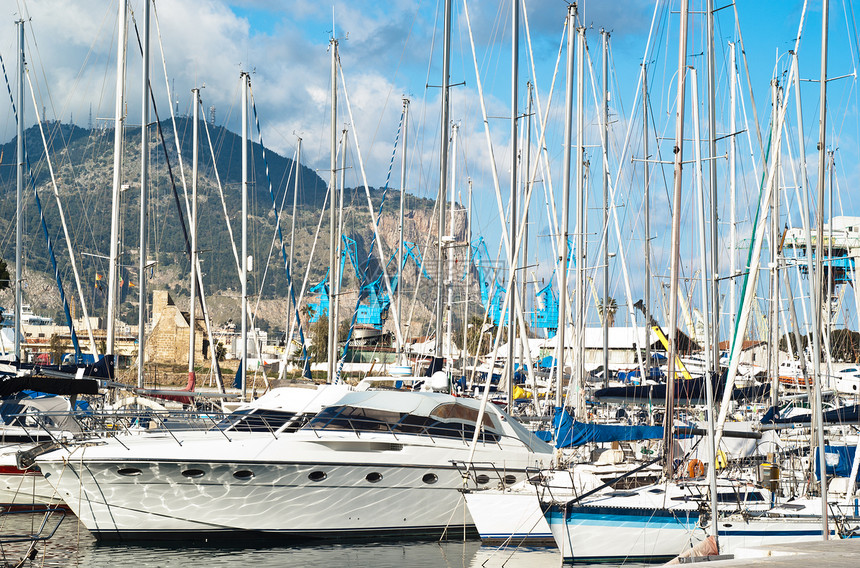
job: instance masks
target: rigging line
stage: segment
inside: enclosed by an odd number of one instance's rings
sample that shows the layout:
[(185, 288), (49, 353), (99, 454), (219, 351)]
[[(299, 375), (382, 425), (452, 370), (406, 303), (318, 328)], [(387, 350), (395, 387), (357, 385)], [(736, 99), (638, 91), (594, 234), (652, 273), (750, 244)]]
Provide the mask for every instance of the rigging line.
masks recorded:
[[(35, 54), (35, 59), (39, 59), (39, 65), (42, 71), (43, 77), (47, 85), (48, 82), (35, 34), (32, 30), (33, 25), (32, 20), (29, 16), (29, 11), (27, 10), (28, 15), (26, 19), (30, 22), (31, 33), (33, 36), (33, 43)], [(76, 90), (82, 76), (84, 67), (94, 51), (95, 39), (90, 46), (81, 68), (75, 78), (71, 92)], [(74, 181), (74, 185), (78, 184), (76, 171), (70, 156), (67, 155), (65, 160), (66, 164), (71, 170), (71, 176)], [(88, 208), (83, 208), (85, 223), (90, 229), (90, 234), (93, 238), (95, 244), (95, 236), (90, 223), (89, 224)], [(60, 135), (63, 142), (63, 147), (67, 147), (69, 142), (65, 138), (62, 129), (55, 129)], [(54, 111), (54, 104), (49, 92), (48, 100), (50, 101), (52, 111)], [(107, 13), (103, 19), (99, 31), (103, 28), (107, 19)], [(70, 102), (67, 102), (63, 109), (64, 110)], [(53, 133), (50, 138), (53, 142)]]
[[(353, 126), (351, 130), (356, 148), (356, 152), (370, 215), (373, 228), (374, 241), (378, 243), (378, 254), (380, 259), (383, 281), (389, 298), (393, 298), (394, 296), (389, 278), (387, 274), (380, 236), (377, 229), (379, 221), (376, 217), (367, 181), (366, 173), (360, 149), (356, 126), (353, 116), (342, 66), (338, 64), (337, 66), (340, 71), (341, 82), (343, 86), (344, 97), (351, 125)], [(396, 304), (389, 307), (393, 312), (394, 320), (396, 324), (394, 327), (398, 346), (403, 346), (403, 341), (399, 321), (399, 314)], [(385, 202), (386, 188), (380, 207), (380, 213)]]
[[(263, 143), (261, 127), (252, 90), (249, 85), (251, 105), (258, 134), (268, 189), (276, 215), (276, 234), (281, 243), (281, 249), (287, 281), (291, 284), (292, 278), (289, 269), (289, 264), (281, 228), (281, 213), (277, 209), (277, 205), (271, 182), (265, 147)], [(300, 320), (299, 307), (295, 299), (294, 287), (290, 285), (289, 289), (296, 320), (299, 321), (298, 328), (304, 363), (303, 377), (310, 378), (310, 362), (305, 342), (303, 328)], [(298, 175), (298, 170), (295, 160), (293, 160), (294, 175)], [(281, 208), (283, 208), (287, 192), (285, 187)], [(262, 296), (263, 282), (259, 284)], [(274, 234), (273, 236), (272, 247), (274, 247)], [(268, 261), (266, 271), (268, 271)], [(260, 299), (258, 295), (258, 305)]]
[[(326, 209), (331, 191), (330, 186), (325, 193), (322, 207), (320, 211), (320, 216), (309, 255), (309, 259), (306, 268), (302, 283), (302, 287), (299, 294), (298, 299), (299, 305), (303, 302), (306, 291), (311, 269), (312, 261), (319, 237), (323, 220), (325, 217)], [(288, 337), (292, 337), (296, 322), (292, 321), (289, 332)]]
[[(159, 47), (161, 53), (161, 57), (163, 72), (165, 79), (165, 86), (169, 104), (168, 105), (172, 125), (181, 181), (185, 200), (186, 210), (190, 211), (190, 206), (186, 181), (180, 141), (179, 142), (178, 131), (175, 118), (169, 81), (160, 26), (160, 20), (158, 16), (155, 1), (152, 4), (152, 17), (155, 24)], [(163, 138), (162, 128), (160, 124), (160, 119), (156, 116), (159, 133)], [(174, 187), (174, 193), (176, 193), (175, 182), (171, 169), (171, 182)], [(153, 102), (153, 106), (155, 106), (154, 96), (150, 85), (150, 91)], [(138, 38), (138, 43), (140, 46), (140, 39), (135, 21), (135, 28)], [(166, 158), (168, 162), (166, 145), (163, 144)], [(180, 217), (184, 228), (184, 221), (180, 212)], [(190, 244), (188, 244), (188, 253), (190, 259)], [(179, 206), (178, 197), (176, 194), (177, 206)], [(186, 243), (188, 243), (187, 232), (186, 234)]]
[[(620, 176), (626, 160), (626, 154), (629, 147), (634, 123), (632, 119), (632, 115), (636, 112), (643, 79), (643, 73), (648, 67), (642, 64), (637, 83), (637, 87), (634, 96), (634, 100), (631, 109), (631, 117), (628, 121), (627, 131), (625, 135), (624, 142), (621, 147), (622, 153), (618, 161), (618, 168), (615, 175), (612, 179), (617, 180)], [(657, 3), (652, 20), (651, 29), (642, 62), (646, 61), (656, 19), (658, 5)], [(618, 224), (617, 210), (613, 207), (613, 216), (619, 247), (621, 246), (621, 236)], [(637, 328), (634, 309), (631, 304), (628, 308), (628, 315), (634, 328)], [(614, 203), (616, 198), (617, 183), (610, 183), (610, 201)], [(626, 261), (622, 252), (621, 256), (622, 268), (626, 273)], [(640, 357), (640, 369), (642, 369), (642, 362)], [(595, 88), (592, 81), (592, 89)], [(628, 303), (632, 303), (632, 297)], [(608, 158), (604, 156), (604, 161)], [(590, 63), (590, 55), (588, 57)], [(589, 67), (591, 73), (591, 65)]]
[[(373, 283), (368, 283), (369, 278), (367, 274), (372, 258), (374, 247), (376, 240), (371, 241), (365, 264), (363, 274), (359, 275), (359, 292), (356, 298), (356, 305), (353, 311), (350, 326), (341, 356), (339, 359), (336, 376), (339, 382), (346, 355), (350, 344), (357, 319), (360, 304), (362, 297), (362, 290), (367, 286), (373, 287), (378, 280)], [(378, 231), (379, 224), (381, 220), (384, 206), (387, 198), (394, 161), (397, 154), (397, 148), (406, 112), (402, 111), (398, 127), (396, 133), (381, 201), (374, 231)], [(383, 264), (384, 260), (380, 242), (380, 260)], [(389, 285), (389, 301), (394, 298)], [(383, 272), (382, 276), (385, 276), (385, 271), (386, 265), (384, 263), (381, 267)], [(378, 297), (376, 301), (382, 303)], [(401, 242), (398, 246), (402, 246)], [(397, 282), (399, 286), (399, 278)]]
[[(82, 359), (80, 347), (71, 316), (68, 302), (66, 298), (62, 280), (54, 252), (51, 238), (48, 229), (40, 199), (38, 194), (36, 181), (30, 164), (29, 155), (26, 149), (26, 143), (24, 139), (24, 155), (28, 171), (29, 185), (32, 187), (39, 215), (40, 224), (47, 244), (49, 258), (52, 265), (61, 301), (75, 352), (76, 362), (81, 363)], [(4, 77), (11, 102), (16, 125), (20, 119), (11, 90), (11, 86), (5, 70), (5, 64), (0, 56), (0, 65), (2, 65)], [(19, 101), (19, 105), (23, 109), (23, 101)], [(22, 215), (23, 211), (18, 211), (17, 215)], [(16, 257), (16, 263), (22, 260)], [(41, 130), (41, 119), (39, 123)]]
[[(176, 182), (171, 165), (153, 88), (150, 80), (147, 89), (155, 116), (158, 133), (165, 158), (165, 163), (167, 167), (174, 199), (176, 205), (189, 262), (193, 261), (190, 241), (176, 186)], [(220, 391), (224, 393), (224, 386), (220, 366), (215, 353), (216, 342), (212, 333), (212, 327), (206, 303), (202, 274), (198, 256), (197, 260), (196, 273), (197, 285), (200, 292), (198, 299), (204, 317), (204, 321), (211, 348), (210, 353), (211, 364), (215, 371), (216, 381)], [(174, 132), (174, 139), (176, 146), (185, 197), (186, 210), (190, 212), (190, 204), (182, 164), (181, 150), (173, 110), (173, 105), (169, 104)], [(159, 21), (154, 2), (152, 3), (152, 9), (162, 56), (162, 63), (168, 96), (170, 92)], [(133, 12), (132, 19), (140, 53), (142, 54), (143, 50), (139, 31)]]
[(208, 144), (213, 165), (212, 169), (214, 173), (222, 207), (226, 222), (229, 238), (237, 269), (237, 274), (241, 274), (241, 266), (229, 214), (228, 213), (222, 184), (217, 166), (216, 156), (208, 126), (208, 121), (203, 121)]
[[(45, 152), (45, 158), (50, 174), (53, 191), (59, 213), (66, 244), (77, 290), (81, 305), (93, 355), (97, 358), (99, 353), (95, 340), (76, 262), (72, 243), (70, 237), (54, 171), (48, 151), (48, 145), (43, 128), (43, 122), (36, 107), (35, 112)], [(82, 359), (76, 335), (69, 315), (68, 319), (75, 349), (77, 362), (81, 363)], [(58, 282), (58, 286), (62, 287), (56, 262), (49, 240), (49, 250)], [(35, 92), (28, 72), (27, 79), (35, 107)], [(69, 311), (65, 299), (65, 295), (61, 288), (61, 299), (64, 304), (64, 311)], [(41, 218), (41, 205), (36, 193)], [(34, 192), (36, 191), (35, 184), (35, 178), (33, 178)], [(42, 223), (46, 233), (47, 238), (47, 227)]]
[[(791, 170), (795, 189), (795, 196), (798, 206), (802, 209), (805, 205), (800, 193), (800, 186), (797, 173), (797, 165), (793, 157), (791, 144), (789, 134), (789, 128), (787, 124), (785, 127), (786, 131), (785, 141), (786, 145), (786, 156), (791, 166)], [(801, 312), (803, 316), (805, 329), (809, 331), (809, 318), (806, 305), (805, 296), (796, 292), (795, 297), (799, 296), (801, 304)], [(802, 230), (806, 233), (808, 219), (802, 213), (800, 216)], [(795, 262), (794, 264), (797, 278), (800, 282), (800, 262)], [(794, 227), (790, 210), (787, 212), (789, 227)], [(795, 257), (797, 256), (795, 250)]]
[[(529, 174), (529, 183), (534, 185), (539, 163), (545, 182), (543, 186), (545, 201), (548, 205), (547, 215), (551, 228), (551, 234), (558, 235), (558, 220), (559, 216), (557, 211), (550, 172), (548, 150), (546, 144), (546, 126), (550, 110), (561, 58), (566, 41), (567, 17), (562, 30), (558, 51), (547, 100), (547, 108), (545, 113), (542, 112), (539, 92), (537, 88), (537, 76), (534, 61), (534, 51), (532, 45), (526, 5), (527, 1), (523, 0), (522, 7), (532, 79), (534, 86), (533, 90), (537, 114), (542, 119), (537, 121), (540, 140), (538, 147), (540, 154), (531, 174)], [(553, 258), (558, 258), (558, 240), (550, 238), (550, 242)]]
[(399, 58), (392, 74), (391, 86), (388, 90), (385, 100), (380, 111), (379, 119), (377, 122), (376, 128), (371, 139), (370, 147), (367, 153), (372, 153), (376, 139), (382, 124), (382, 118), (388, 106), (394, 87), (394, 79), (397, 78), (398, 72), (402, 65), (417, 19), (420, 8), (420, 1), (415, 10), (412, 22), (408, 30), (407, 35), (403, 43), (403, 47)]
[[(482, 116), (486, 143), (489, 153), (490, 169), (492, 173), (493, 184), (499, 216), (504, 216), (504, 208), (500, 192), (500, 185), (489, 126), (489, 122), (483, 92), (483, 87), (476, 54), (476, 50), (468, 8), (468, 3), (464, 1), (463, 5), (469, 40), (476, 79), (476, 83)], [(521, 227), (516, 234), (516, 241), (512, 243), (507, 225), (502, 223), (502, 240), (507, 251), (515, 255), (519, 254), (519, 249), (525, 232)], [(520, 336), (527, 336), (524, 316), (521, 310), (515, 310), (517, 323), (520, 329)], [(507, 287), (510, 293), (505, 296), (517, 297), (519, 292), (517, 287), (511, 285), (515, 271), (511, 270), (509, 276)], [(531, 192), (534, 186), (530, 186), (526, 202), (530, 202)], [(530, 354), (526, 350), (526, 356), (530, 363)], [(483, 407), (486, 402), (481, 402)], [(479, 413), (483, 413), (483, 408)]]

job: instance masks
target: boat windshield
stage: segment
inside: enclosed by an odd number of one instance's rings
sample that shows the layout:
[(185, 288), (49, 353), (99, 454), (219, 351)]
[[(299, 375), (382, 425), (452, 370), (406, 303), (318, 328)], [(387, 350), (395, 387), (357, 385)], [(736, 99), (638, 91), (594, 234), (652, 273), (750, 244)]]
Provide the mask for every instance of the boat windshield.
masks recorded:
[(290, 424), (284, 431), (291, 432), (297, 430), (306, 422), (308, 418), (298, 417), (297, 413), (256, 408), (236, 411), (227, 416), (218, 423), (215, 427), (224, 431), (241, 432), (273, 432), (278, 431), (286, 425)]
[[(344, 405), (327, 407), (314, 417), (305, 428), (319, 430), (345, 430), (357, 432), (391, 432), (397, 434), (411, 434), (433, 437), (462, 438), (470, 442), (474, 434), (478, 410), (451, 402), (435, 407), (428, 416), (424, 416), (394, 411)], [(482, 420), (481, 439), (486, 442), (497, 442), (501, 437), (489, 415), (485, 415)]]

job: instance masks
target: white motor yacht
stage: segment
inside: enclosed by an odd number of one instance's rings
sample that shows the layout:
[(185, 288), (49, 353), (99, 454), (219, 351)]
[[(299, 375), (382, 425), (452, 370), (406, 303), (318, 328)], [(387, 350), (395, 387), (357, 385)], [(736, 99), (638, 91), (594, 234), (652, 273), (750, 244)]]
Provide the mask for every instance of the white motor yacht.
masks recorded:
[[(479, 485), (516, 483), (524, 478), (526, 469), (550, 464), (552, 449), (492, 404), (478, 423), (480, 401), (427, 392), (350, 391), (293, 433), (293, 416), (283, 416), (274, 409), (235, 412), (211, 430), (175, 432), (94, 440), (44, 454), (36, 460), (44, 475), (83, 523), (98, 539), (179, 539), (233, 532), (284, 538), (375, 538), (410, 534), (439, 536), (447, 529), (461, 529), (472, 524), (461, 493), (465, 481), (455, 462), (470, 462), (469, 482)], [(471, 448), (476, 427), (479, 431), (477, 447)]]

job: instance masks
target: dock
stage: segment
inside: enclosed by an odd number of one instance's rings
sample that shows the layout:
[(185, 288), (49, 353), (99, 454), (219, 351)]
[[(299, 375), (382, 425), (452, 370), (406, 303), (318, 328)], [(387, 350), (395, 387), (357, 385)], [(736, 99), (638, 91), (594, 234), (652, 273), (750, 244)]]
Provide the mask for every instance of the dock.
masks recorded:
[(742, 567), (783, 568), (805, 568), (809, 566), (825, 566), (829, 568), (856, 567), (860, 554), (860, 539), (824, 540), (756, 547), (740, 548), (735, 551), (735, 558), (731, 560), (723, 560), (707, 563), (715, 568)]

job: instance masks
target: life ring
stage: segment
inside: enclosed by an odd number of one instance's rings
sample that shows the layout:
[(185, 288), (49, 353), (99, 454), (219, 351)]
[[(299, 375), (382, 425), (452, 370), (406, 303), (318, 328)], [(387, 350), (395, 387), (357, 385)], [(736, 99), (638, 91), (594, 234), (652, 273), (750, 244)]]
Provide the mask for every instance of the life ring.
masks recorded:
[(719, 470), (727, 467), (728, 463), (727, 456), (723, 450), (718, 450), (716, 456), (715, 465), (715, 469)]
[(687, 473), (689, 478), (694, 478), (703, 476), (705, 474), (705, 470), (703, 462), (697, 459), (692, 459), (688, 464), (687, 469)]

